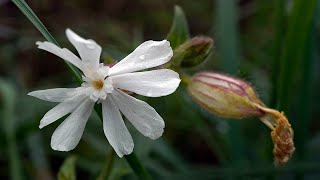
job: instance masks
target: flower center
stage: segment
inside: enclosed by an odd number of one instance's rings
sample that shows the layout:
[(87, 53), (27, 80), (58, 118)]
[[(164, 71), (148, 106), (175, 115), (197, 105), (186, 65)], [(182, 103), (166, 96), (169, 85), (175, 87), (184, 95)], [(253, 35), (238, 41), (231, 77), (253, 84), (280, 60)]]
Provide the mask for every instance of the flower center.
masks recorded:
[(100, 79), (100, 80), (93, 81), (92, 84), (95, 89), (100, 90), (102, 89), (104, 85), (104, 81)]

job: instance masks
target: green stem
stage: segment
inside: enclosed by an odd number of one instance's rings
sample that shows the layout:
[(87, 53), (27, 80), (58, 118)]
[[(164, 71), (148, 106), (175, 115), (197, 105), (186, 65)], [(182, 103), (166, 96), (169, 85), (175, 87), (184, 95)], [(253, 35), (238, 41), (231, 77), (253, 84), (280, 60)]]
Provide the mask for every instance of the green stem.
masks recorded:
[(131, 154), (123, 157), (127, 158), (126, 159), (128, 163), (139, 178), (145, 180), (150, 180), (152, 179), (150, 175), (148, 173), (144, 167), (138, 159), (136, 155), (133, 153)]
[(190, 84), (191, 78), (191, 77), (184, 73), (180, 71), (179, 74), (181, 81), (181, 82), (187, 86), (188, 86), (189, 82)]
[[(55, 44), (55, 45), (60, 46), (57, 42), (47, 29), (36, 15), (24, 0), (12, 0), (12, 1), (21, 11), (34, 25), (48, 41)], [(126, 159), (133, 170), (141, 179), (151, 179), (151, 176), (150, 176), (134, 153), (130, 155), (125, 156)], [(75, 78), (76, 78), (77, 82), (81, 85), (83, 81), (82, 80), (81, 75), (77, 69), (71, 64), (65, 61), (65, 62)], [(101, 105), (96, 105), (95, 108), (101, 120), (102, 120), (102, 116)]]

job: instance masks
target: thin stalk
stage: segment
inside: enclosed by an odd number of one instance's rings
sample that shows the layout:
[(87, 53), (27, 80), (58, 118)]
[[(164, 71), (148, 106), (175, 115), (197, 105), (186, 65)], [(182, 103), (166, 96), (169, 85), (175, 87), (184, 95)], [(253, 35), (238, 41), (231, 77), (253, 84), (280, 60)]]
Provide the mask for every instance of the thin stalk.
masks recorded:
[(144, 167), (138, 159), (136, 155), (133, 152), (132, 154), (125, 156), (128, 163), (139, 178), (145, 180), (149, 180), (153, 179), (151, 177)]
[(110, 175), (114, 161), (114, 157), (115, 155), (114, 151), (110, 151), (107, 155), (105, 166), (103, 168), (97, 179), (97, 180), (101, 180), (108, 179)]
[[(57, 42), (47, 29), (36, 15), (24, 0), (12, 0), (12, 1), (21, 11), (34, 25), (48, 41), (55, 44), (58, 46), (60, 45)], [(133, 152), (132, 154), (125, 156), (124, 156), (131, 167), (136, 174), (136, 175), (142, 179), (151, 179), (151, 177), (145, 169), (142, 164), (139, 160), (135, 155)], [(75, 78), (76, 78), (77, 82), (81, 85), (83, 81), (82, 80), (81, 75), (77, 69), (71, 64), (65, 61), (65, 62)], [(102, 120), (102, 116), (101, 105), (96, 105), (95, 108), (101, 120)]]

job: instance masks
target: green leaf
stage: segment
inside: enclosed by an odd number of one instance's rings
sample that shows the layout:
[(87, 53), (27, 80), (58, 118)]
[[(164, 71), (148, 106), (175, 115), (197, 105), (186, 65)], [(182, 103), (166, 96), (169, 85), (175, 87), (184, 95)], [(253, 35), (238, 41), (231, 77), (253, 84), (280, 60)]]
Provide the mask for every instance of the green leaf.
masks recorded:
[[(277, 83), (278, 91), (277, 96), (278, 104), (278, 109), (287, 113), (294, 129), (296, 138), (295, 141), (297, 152), (297, 157), (303, 159), (304, 155), (305, 143), (308, 139), (307, 135), (308, 133), (307, 129), (311, 118), (310, 115), (310, 107), (312, 84), (313, 84), (312, 71), (314, 58), (313, 51), (316, 52), (314, 45), (312, 34), (313, 28), (313, 20), (315, 16), (316, 6), (317, 0), (311, 0), (307, 1), (301, 0), (294, 0), (290, 15), (288, 21), (288, 29), (285, 37), (283, 53), (280, 60), (280, 70), (278, 74), (279, 79)], [(293, 97), (298, 97), (298, 102), (299, 106), (292, 108)], [(297, 107), (298, 111), (291, 111)]]
[(58, 173), (58, 180), (76, 180), (75, 164), (76, 158), (75, 156), (71, 156), (67, 158), (64, 162), (60, 168), (59, 172)]
[[(238, 27), (238, 18), (237, 0), (217, 0), (216, 3), (216, 7), (217, 13), (216, 18), (216, 27), (218, 32), (219, 38), (217, 38), (217, 49), (221, 58), (222, 70), (226, 73), (235, 75), (239, 68), (240, 60), (238, 41), (239, 36)], [(245, 140), (243, 133), (243, 126), (242, 122), (238, 121), (228, 121), (230, 128), (229, 135), (228, 133), (229, 144), (231, 151), (231, 160), (234, 165), (238, 165), (246, 160), (246, 157), (244, 156), (246, 147)]]
[(312, 119), (312, 102), (314, 91), (313, 85), (315, 81), (315, 78), (313, 69), (316, 65), (315, 61), (316, 62), (318, 58), (317, 50), (318, 51), (317, 43), (315, 33), (316, 29), (314, 26), (313, 29), (310, 33), (306, 45), (306, 49), (307, 49), (303, 58), (304, 62), (299, 71), (302, 71), (301, 77), (302, 81), (300, 81), (298, 99), (299, 111), (294, 113), (296, 118), (294, 122), (293, 121), (293, 126), (296, 127), (295, 132), (295, 141), (297, 150), (297, 154), (300, 159), (304, 159), (307, 154), (305, 150), (307, 146), (306, 144), (310, 138), (310, 133), (308, 129), (311, 123)]
[(217, 39), (217, 49), (221, 57), (222, 70), (226, 73), (231, 74), (235, 74), (238, 70), (240, 62), (240, 56), (238, 42), (239, 35), (238, 30), (238, 21), (237, 23), (238, 18), (237, 1), (235, 0), (218, 0), (216, 6), (217, 6), (216, 23), (217, 33), (219, 36)]
[(292, 97), (292, 93), (295, 88), (294, 84), (297, 80), (297, 75), (302, 65), (308, 41), (308, 37), (310, 33), (312, 26), (312, 21), (314, 16), (316, 4), (316, 0), (305, 1), (303, 0), (295, 0), (292, 7), (290, 16), (288, 20), (288, 29), (285, 38), (284, 46), (284, 51), (282, 55), (280, 71), (278, 75), (279, 79), (277, 86), (278, 88), (278, 99), (279, 97), (278, 105), (280, 109), (286, 112), (289, 108), (290, 101), (290, 97)]
[(174, 19), (172, 24), (171, 29), (168, 35), (167, 34), (167, 39), (170, 43), (172, 48), (174, 49), (183, 43), (188, 39), (189, 39), (189, 33), (188, 24), (184, 13), (181, 7), (176, 5), (175, 8), (175, 12)]
[(277, 97), (277, 92), (278, 72), (280, 68), (280, 62), (279, 60), (281, 56), (281, 52), (282, 50), (285, 31), (286, 18), (285, 13), (285, 6), (286, 2), (281, 0), (274, 2), (274, 23), (275, 29), (273, 49), (273, 59), (272, 72), (273, 70), (272, 77), (272, 83), (274, 84), (272, 88), (271, 105), (271, 107), (274, 107), (276, 103)]

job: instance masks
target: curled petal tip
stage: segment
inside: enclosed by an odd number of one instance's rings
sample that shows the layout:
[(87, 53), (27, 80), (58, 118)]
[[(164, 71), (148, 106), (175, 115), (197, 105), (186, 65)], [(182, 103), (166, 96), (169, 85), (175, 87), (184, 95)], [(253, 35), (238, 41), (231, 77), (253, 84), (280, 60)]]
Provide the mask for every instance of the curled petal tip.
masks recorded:
[(73, 32), (70, 28), (66, 28), (65, 32), (66, 34), (70, 33), (74, 33)]
[(45, 126), (41, 123), (40, 122), (39, 129), (41, 129)]
[(35, 44), (38, 46), (39, 46), (44, 42), (38, 41), (37, 40)]

